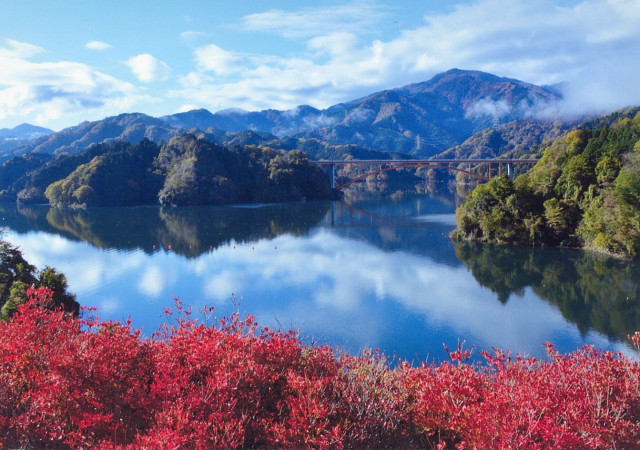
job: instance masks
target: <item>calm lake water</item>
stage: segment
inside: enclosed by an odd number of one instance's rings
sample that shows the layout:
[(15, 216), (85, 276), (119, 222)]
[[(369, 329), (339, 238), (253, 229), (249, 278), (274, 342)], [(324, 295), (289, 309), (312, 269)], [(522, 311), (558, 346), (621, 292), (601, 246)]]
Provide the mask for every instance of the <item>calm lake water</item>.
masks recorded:
[(455, 200), (453, 194), (355, 201), (350, 205), (340, 202), (316, 202), (224, 207), (161, 208), (149, 207), (74, 210), (0, 205), (0, 226), (6, 227), (3, 238), (20, 247), (28, 261), (38, 267), (51, 266), (67, 275), (70, 290), (82, 305), (95, 306), (101, 318), (124, 321), (130, 316), (134, 326), (150, 336), (165, 319), (163, 308), (172, 306), (175, 295), (195, 311), (212, 304), (218, 317), (237, 311), (255, 316), (261, 325), (298, 330), (304, 341), (337, 346), (353, 354), (373, 347), (411, 362), (440, 361), (446, 358), (443, 343), (454, 349), (462, 339), (466, 347), (511, 349), (512, 353), (542, 357), (546, 341), (565, 353), (587, 344), (635, 355), (624, 336), (640, 328), (640, 263), (615, 260), (579, 251), (502, 247), (453, 243), (447, 236), (454, 227)]

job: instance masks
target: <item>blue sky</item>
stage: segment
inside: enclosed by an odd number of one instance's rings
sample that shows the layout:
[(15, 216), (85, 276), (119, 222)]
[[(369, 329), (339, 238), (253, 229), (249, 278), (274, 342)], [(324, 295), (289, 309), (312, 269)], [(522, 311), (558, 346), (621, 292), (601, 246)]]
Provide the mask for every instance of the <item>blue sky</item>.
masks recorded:
[(449, 0), (369, 0), (305, 2), (298, 0), (252, 1), (158, 0), (0, 0), (0, 128), (10, 128), (27, 121), (57, 130), (88, 120), (95, 120), (125, 112), (141, 112), (157, 116), (204, 107), (213, 112), (231, 107), (248, 110), (289, 109), (302, 104), (323, 108), (382, 90), (422, 81), (451, 68), (480, 70), (537, 84), (564, 83), (566, 99), (558, 112), (605, 111), (640, 103), (640, 2), (636, 0)]

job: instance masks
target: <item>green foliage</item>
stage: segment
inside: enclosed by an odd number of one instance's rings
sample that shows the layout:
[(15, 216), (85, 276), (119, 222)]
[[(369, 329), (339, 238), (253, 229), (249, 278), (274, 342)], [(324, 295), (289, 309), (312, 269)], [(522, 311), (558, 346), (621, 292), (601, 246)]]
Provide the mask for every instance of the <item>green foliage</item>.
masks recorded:
[[(144, 138), (139, 144), (118, 143), (91, 149), (92, 158), (76, 166), (65, 178), (52, 180), (43, 193), (52, 205), (101, 206), (120, 206), (144, 204), (181, 205), (194, 205), (285, 201), (324, 198), (332, 198), (328, 177), (322, 169), (312, 164), (302, 152), (277, 150), (252, 146), (227, 148), (186, 133), (160, 146)], [(25, 189), (20, 193), (26, 198), (38, 196), (38, 190), (32, 192)], [(76, 156), (75, 162), (82, 161)]]
[(86, 163), (78, 166), (66, 178), (54, 182), (47, 187), (45, 194), (51, 204), (60, 205), (121, 206), (155, 203), (156, 197), (160, 182), (159, 176), (152, 171), (151, 165), (158, 152), (158, 146), (147, 139), (144, 139), (135, 145), (122, 143), (114, 144), (105, 152), (101, 152)]
[[(547, 147), (542, 158), (529, 174), (521, 175), (511, 184), (512, 190), (503, 188), (511, 186), (504, 181), (492, 181), (483, 186), (479, 186), (457, 211), (458, 227), (453, 236), (459, 239), (474, 239), (492, 242), (511, 242), (546, 245), (582, 246), (628, 256), (637, 256), (640, 252), (640, 155), (640, 112), (633, 119), (623, 116), (615, 121), (606, 123), (599, 129), (579, 129), (568, 132)], [(529, 233), (522, 233), (522, 227), (529, 229)]]
[(526, 288), (530, 288), (539, 296), (559, 308), (565, 318), (575, 324), (582, 334), (595, 330), (620, 340), (637, 329), (640, 318), (640, 304), (629, 299), (637, 299), (640, 294), (640, 286), (637, 282), (640, 277), (640, 267), (637, 263), (622, 260), (591, 252), (561, 252), (544, 248), (488, 245), (480, 245), (473, 242), (456, 242), (455, 247), (456, 255), (465, 265), (479, 283), (493, 291), (501, 302), (517, 302)]
[(453, 236), (458, 239), (473, 239), (509, 243), (527, 242), (529, 238), (525, 221), (526, 217), (522, 215), (523, 207), (533, 200), (522, 194), (513, 181), (504, 176), (491, 179), (488, 183), (479, 186), (474, 190), (469, 198), (457, 211), (456, 216), (458, 227)]
[(35, 267), (27, 262), (18, 248), (12, 246), (6, 241), (0, 240), (0, 320), (7, 320), (19, 306), (26, 301), (26, 290), (30, 287), (45, 287), (53, 290), (52, 305), (61, 307), (66, 311), (72, 312), (77, 314), (79, 310), (79, 304), (75, 301), (75, 296), (67, 292), (67, 278), (52, 268), (47, 267), (37, 274)]
[(18, 306), (24, 304), (26, 300), (26, 292), (28, 285), (21, 281), (17, 280), (11, 284), (9, 291), (9, 296), (0, 309), (0, 320), (7, 321), (16, 310)]

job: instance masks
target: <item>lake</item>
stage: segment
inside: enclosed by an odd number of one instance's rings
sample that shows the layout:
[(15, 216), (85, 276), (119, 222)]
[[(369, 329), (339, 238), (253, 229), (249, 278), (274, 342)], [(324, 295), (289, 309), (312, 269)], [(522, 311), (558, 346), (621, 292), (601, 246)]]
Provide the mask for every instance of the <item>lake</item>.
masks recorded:
[(50, 265), (67, 276), (70, 291), (76, 294), (81, 305), (97, 307), (100, 318), (124, 321), (130, 316), (134, 326), (150, 336), (167, 319), (162, 309), (173, 305), (174, 295), (193, 308), (195, 317), (204, 306), (214, 306), (216, 317), (237, 312), (254, 315), (262, 326), (298, 330), (304, 342), (333, 345), (352, 353), (374, 348), (416, 364), (425, 360), (438, 362), (447, 357), (442, 344), (454, 349), (460, 340), (477, 351), (495, 347), (528, 356), (545, 357), (544, 342), (551, 342), (564, 353), (586, 345), (635, 355), (624, 335), (640, 329), (640, 264), (575, 250), (505, 247), (453, 242), (447, 237), (454, 227), (455, 196), (447, 192), (440, 195), (414, 195), (343, 202), (314, 202), (261, 205), (169, 208), (152, 207), (67, 209), (0, 204), (0, 226), (5, 227), (3, 238), (20, 247), (28, 261), (40, 268)]

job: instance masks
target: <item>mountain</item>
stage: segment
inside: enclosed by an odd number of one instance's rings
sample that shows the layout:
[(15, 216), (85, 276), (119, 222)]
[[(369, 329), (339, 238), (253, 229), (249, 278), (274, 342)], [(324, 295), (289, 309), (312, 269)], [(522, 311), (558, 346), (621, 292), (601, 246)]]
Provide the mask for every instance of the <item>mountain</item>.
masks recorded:
[(211, 127), (232, 131), (251, 130), (271, 133), (280, 138), (293, 137), (308, 139), (315, 138), (334, 145), (354, 144), (378, 150), (403, 152), (420, 157), (432, 156), (460, 143), (475, 133), (485, 128), (533, 116), (539, 109), (559, 100), (560, 96), (552, 87), (540, 87), (520, 81), (481, 72), (454, 69), (438, 75), (428, 81), (372, 94), (366, 97), (320, 110), (307, 106), (301, 106), (287, 111), (267, 110), (256, 112), (237, 110), (225, 110), (213, 114), (203, 109), (164, 117), (165, 121), (173, 126), (204, 129)]
[(67, 128), (61, 131), (42, 138), (32, 143), (29, 151), (59, 155), (64, 153), (77, 154), (93, 144), (126, 141), (133, 143), (137, 143), (145, 137), (156, 142), (167, 141), (177, 135), (181, 134), (181, 131), (170, 126), (163, 120), (139, 113), (130, 113), (107, 118), (99, 121), (85, 122), (73, 127)]
[(6, 128), (0, 129), (0, 163), (15, 154), (23, 154), (26, 150), (21, 149), (33, 140), (54, 133), (54, 131), (49, 129), (24, 123), (11, 129)]
[(537, 110), (559, 100), (561, 96), (552, 88), (538, 86), (481, 72), (453, 69), (424, 82), (375, 93), (363, 98), (321, 110), (305, 105), (290, 110), (282, 111), (272, 109), (255, 112), (228, 110), (213, 113), (202, 109), (155, 118), (141, 113), (123, 114), (92, 122), (85, 122), (16, 147), (8, 155), (0, 150), (0, 163), (9, 156), (33, 151), (58, 155), (65, 153), (75, 154), (94, 144), (125, 140), (135, 144), (145, 137), (155, 142), (165, 142), (185, 131), (202, 134), (220, 145), (226, 145), (241, 134), (240, 139), (251, 138), (255, 145), (279, 140), (290, 145), (311, 140), (318, 140), (334, 146), (354, 145), (384, 152), (398, 152), (422, 158), (433, 156), (462, 143), (474, 134), (486, 128), (533, 117)]
[(461, 144), (450, 148), (435, 156), (442, 159), (453, 158), (463, 159), (468, 158), (519, 158), (525, 156), (540, 157), (547, 146), (564, 133), (573, 128), (578, 128), (592, 130), (606, 126), (610, 127), (619, 120), (626, 118), (633, 119), (640, 111), (640, 107), (631, 107), (616, 111), (607, 115), (594, 118), (587, 118), (583, 121), (578, 120), (552, 121), (541, 121), (528, 118), (481, 130), (470, 137)]
[(0, 129), (0, 141), (7, 140), (31, 140), (54, 133), (54, 131), (49, 129), (24, 123), (11, 129), (6, 128)]
[(539, 146), (543, 143), (552, 141), (576, 124), (572, 122), (550, 121), (546, 122), (529, 119), (515, 121), (495, 127), (486, 128), (476, 133), (467, 139), (463, 143), (450, 148), (435, 157), (442, 159), (490, 158), (504, 157), (502, 158), (516, 158), (524, 155), (541, 156), (542, 150)]

